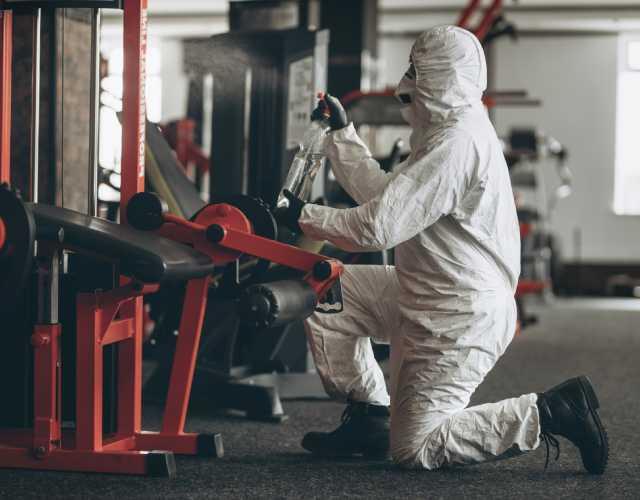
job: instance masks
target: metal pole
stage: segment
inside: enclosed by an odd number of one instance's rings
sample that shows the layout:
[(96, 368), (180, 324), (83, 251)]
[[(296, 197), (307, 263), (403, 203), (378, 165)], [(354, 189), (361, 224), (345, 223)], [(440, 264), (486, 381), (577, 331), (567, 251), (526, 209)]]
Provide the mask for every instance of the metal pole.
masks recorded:
[(0, 184), (5, 182), (10, 183), (11, 107), (12, 61), (12, 12), (8, 10), (6, 11), (0, 11)]
[(30, 201), (37, 203), (38, 199), (39, 143), (40, 107), (40, 67), (41, 49), (40, 45), (41, 37), (41, 9), (37, 8), (34, 12), (33, 22), (32, 53), (32, 85), (31, 120), (30, 143), (30, 187), (31, 191)]
[(90, 90), (89, 157), (88, 194), (88, 202), (87, 213), (91, 216), (97, 216), (98, 164), (99, 122), (100, 78), (100, 38), (101, 12), (99, 8), (94, 8), (92, 12), (91, 35), (91, 85)]
[(146, 100), (145, 96), (147, 33), (147, 0), (124, 0), (124, 59), (122, 123), (123, 123), (120, 218), (121, 223), (126, 223), (126, 206), (131, 197), (139, 192), (144, 191), (145, 152)]

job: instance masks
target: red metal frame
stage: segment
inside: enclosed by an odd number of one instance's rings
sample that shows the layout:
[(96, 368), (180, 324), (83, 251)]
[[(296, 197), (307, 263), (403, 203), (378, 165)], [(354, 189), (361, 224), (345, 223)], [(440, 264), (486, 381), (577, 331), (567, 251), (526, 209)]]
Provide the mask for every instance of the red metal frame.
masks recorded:
[[(320, 300), (342, 273), (343, 267), (339, 261), (289, 245), (253, 234), (250, 222), (237, 207), (226, 204), (213, 204), (204, 208), (192, 222), (170, 214), (163, 214), (164, 224), (156, 231), (162, 236), (185, 243), (210, 256), (215, 263), (221, 265), (232, 262), (244, 254), (249, 255), (291, 268), (306, 272), (305, 280), (313, 287)], [(320, 262), (328, 262), (331, 267), (330, 275), (325, 279), (316, 279), (313, 274), (313, 268)], [(221, 238), (214, 243), (208, 240), (206, 230), (212, 226), (218, 226), (221, 231)]]
[(168, 123), (162, 127), (163, 134), (170, 146), (174, 149), (177, 159), (185, 169), (190, 165), (194, 165), (199, 172), (205, 173), (210, 171), (210, 162), (209, 158), (202, 149), (195, 142), (195, 122), (190, 119), (183, 119)]
[(121, 223), (126, 223), (126, 207), (131, 197), (144, 190), (145, 160), (146, 93), (146, 62), (147, 40), (147, 0), (124, 0), (124, 62), (122, 148), (122, 158), (121, 173), (122, 177), (120, 211)]
[(516, 297), (531, 294), (539, 294), (545, 291), (550, 285), (547, 281), (532, 280), (522, 279), (518, 283), (516, 293)]
[[(208, 278), (196, 279), (188, 283), (164, 420), (161, 432), (155, 433), (141, 431), (142, 393), (142, 296), (157, 290), (158, 285), (140, 285), (123, 277), (119, 288), (103, 292), (85, 293), (77, 295), (76, 430), (62, 431), (60, 417), (61, 404), (60, 349), (61, 324), (36, 325), (31, 340), (34, 350), (34, 424), (32, 429), (0, 429), (0, 467), (138, 474), (149, 473), (149, 450), (194, 454), (199, 453), (199, 435), (184, 433), (183, 429), (207, 297)], [(145, 98), (145, 68), (146, 58), (147, 0), (124, 0), (124, 56), (122, 206), (136, 193), (144, 190)], [(0, 88), (0, 181), (9, 181), (11, 45), (11, 12), (1, 11), (0, 38), (2, 58)], [(118, 344), (118, 422), (116, 435), (104, 437), (102, 426), (102, 355), (104, 346)], [(222, 454), (218, 441), (209, 445), (209, 454)], [(122, 210), (123, 223), (126, 212)]]
[(481, 4), (481, 0), (471, 0), (467, 6), (462, 12), (458, 20), (457, 25), (470, 31), (482, 42), (489, 32), (494, 21), (499, 14), (502, 8), (502, 0), (494, 0), (489, 7), (485, 9), (484, 14), (480, 22), (476, 28), (470, 28), (469, 25), (470, 20), (473, 15), (482, 8)]
[[(62, 387), (60, 350), (61, 324), (36, 324), (31, 340), (34, 350), (34, 423), (32, 429), (0, 429), (0, 467), (136, 474), (150, 473), (150, 450), (190, 454), (201, 453), (200, 435), (183, 432), (209, 288), (209, 277), (191, 280), (187, 285), (161, 432), (142, 432), (141, 427), (142, 399), (142, 296), (158, 290), (158, 284), (142, 285), (122, 276), (118, 289), (77, 294), (76, 413), (76, 429), (63, 431), (60, 415)], [(321, 297), (342, 272), (342, 265), (336, 261), (251, 234), (251, 225), (242, 212), (228, 205), (211, 205), (193, 223), (167, 215), (160, 233), (189, 244), (211, 256), (217, 262), (227, 262), (247, 253), (308, 272), (306, 279)], [(128, 201), (144, 187), (146, 20), (147, 0), (124, 0), (124, 67), (122, 188), (121, 215), (124, 224)], [(102, 429), (103, 351), (105, 346), (118, 344), (117, 430), (115, 435), (105, 436)], [(11, 76), (10, 65), (6, 66), (8, 49), (6, 23), (7, 17), (4, 12), (2, 25), (3, 83)], [(314, 277), (313, 268), (320, 261), (329, 261), (330, 275), (324, 279)], [(209, 242), (205, 232), (213, 224), (219, 225), (223, 233), (218, 243)], [(7, 134), (6, 100), (11, 98), (3, 85), (3, 135)], [(214, 441), (208, 445), (207, 454), (221, 456), (221, 443)], [(8, 175), (8, 160), (3, 156), (3, 175)], [(2, 154), (9, 154), (3, 142)]]
[[(60, 347), (61, 325), (37, 325), (31, 339), (34, 350), (34, 377), (36, 381), (34, 397), (34, 426), (32, 431), (16, 429), (0, 429), (0, 467), (105, 472), (127, 474), (148, 474), (148, 452), (152, 450), (167, 450), (182, 454), (199, 454), (198, 434), (183, 432), (207, 298), (209, 277), (188, 282), (161, 432), (142, 432), (141, 427), (142, 401), (141, 393), (142, 339), (138, 334), (140, 319), (136, 314), (135, 304), (142, 296), (158, 290), (158, 284), (146, 285), (130, 282), (118, 288), (104, 292), (82, 293), (77, 296), (76, 415), (76, 431), (62, 432), (60, 418), (60, 396), (62, 391), (60, 372)], [(106, 345), (118, 344), (118, 426), (116, 435), (104, 436), (102, 426), (103, 350)]]
[(12, 30), (13, 24), (11, 11), (0, 11), (0, 183), (10, 183), (10, 150), (11, 128), (11, 100)]

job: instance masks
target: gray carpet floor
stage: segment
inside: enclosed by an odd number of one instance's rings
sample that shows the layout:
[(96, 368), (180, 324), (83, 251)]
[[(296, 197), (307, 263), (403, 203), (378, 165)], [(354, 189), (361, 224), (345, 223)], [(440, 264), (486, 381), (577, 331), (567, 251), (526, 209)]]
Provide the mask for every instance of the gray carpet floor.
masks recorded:
[[(561, 301), (540, 311), (540, 323), (518, 337), (474, 397), (473, 403), (493, 401), (527, 392), (537, 392), (576, 374), (588, 374), (595, 386), (602, 404), (601, 415), (609, 432), (611, 447), (609, 468), (603, 477), (592, 477), (583, 472), (577, 452), (569, 443), (563, 440), (561, 458), (544, 471), (544, 449), (510, 460), (433, 472), (401, 470), (388, 463), (353, 460), (322, 460), (312, 458), (299, 447), (299, 440), (308, 429), (330, 429), (339, 419), (342, 407), (329, 401), (285, 401), (285, 411), (291, 416), (283, 425), (250, 422), (237, 418), (192, 416), (187, 424), (190, 430), (222, 432), (226, 451), (225, 458), (208, 461), (191, 457), (177, 459), (178, 477), (172, 480), (165, 479), (9, 470), (0, 470), (0, 497), (13, 499), (30, 497), (51, 498), (99, 498), (104, 497), (137, 498), (330, 498), (334, 497), (381, 498), (640, 498), (640, 388), (640, 301), (612, 301), (574, 300)], [(149, 426), (158, 426), (158, 408), (146, 408), (145, 422)]]

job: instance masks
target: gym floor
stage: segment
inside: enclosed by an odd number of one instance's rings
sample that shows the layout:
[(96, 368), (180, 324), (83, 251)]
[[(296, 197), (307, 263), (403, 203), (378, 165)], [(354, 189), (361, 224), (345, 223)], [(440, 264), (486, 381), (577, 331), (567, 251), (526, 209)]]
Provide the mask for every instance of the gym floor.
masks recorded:
[[(433, 472), (400, 470), (389, 463), (354, 460), (316, 460), (299, 447), (299, 440), (308, 429), (331, 429), (340, 417), (342, 406), (328, 401), (289, 401), (284, 404), (290, 419), (282, 424), (255, 423), (238, 418), (209, 417), (194, 414), (187, 425), (192, 430), (222, 433), (226, 450), (225, 458), (209, 461), (190, 457), (177, 459), (178, 478), (166, 479), (4, 470), (0, 471), (0, 497), (12, 499), (34, 497), (59, 498), (85, 497), (156, 498), (319, 498), (335, 497), (392, 498), (490, 497), (495, 498), (571, 497), (590, 498), (638, 498), (640, 490), (640, 448), (638, 384), (640, 380), (640, 300), (582, 300), (558, 301), (539, 312), (540, 322), (515, 340), (507, 353), (477, 392), (472, 403), (487, 402), (523, 393), (540, 391), (576, 374), (589, 374), (601, 400), (601, 415), (608, 429), (611, 446), (609, 468), (603, 477), (593, 477), (584, 473), (575, 449), (562, 439), (560, 459), (544, 471), (545, 451), (543, 446), (535, 452), (512, 460)], [(160, 412), (158, 408), (145, 408), (146, 427), (157, 426)]]

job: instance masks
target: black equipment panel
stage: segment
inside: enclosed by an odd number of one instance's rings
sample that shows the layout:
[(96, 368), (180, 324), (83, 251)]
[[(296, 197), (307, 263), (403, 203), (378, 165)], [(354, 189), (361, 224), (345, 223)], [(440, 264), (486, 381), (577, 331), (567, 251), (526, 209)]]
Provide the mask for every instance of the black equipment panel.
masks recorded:
[(122, 0), (0, 0), (0, 7), (4, 8), (27, 7), (69, 8), (105, 8), (122, 9)]
[(15, 310), (16, 304), (28, 280), (28, 276), (31, 271), (31, 266), (35, 236), (35, 223), (32, 215), (18, 195), (10, 190), (5, 186), (0, 186), (0, 215), (4, 227), (6, 240), (4, 245), (0, 247), (0, 312), (3, 316), (7, 314), (11, 315)]
[[(311, 113), (316, 103), (316, 92), (326, 88), (326, 75), (329, 35), (327, 31), (296, 30), (231, 32), (217, 35), (207, 40), (189, 40), (185, 42), (185, 67), (192, 76), (192, 107), (204, 109), (205, 91), (204, 83), (209, 74), (213, 76), (211, 131), (211, 162), (213, 166), (210, 189), (212, 200), (236, 193), (262, 198), (268, 205), (275, 203), (304, 130), (308, 127)], [(188, 116), (198, 121), (199, 117), (194, 113)]]

